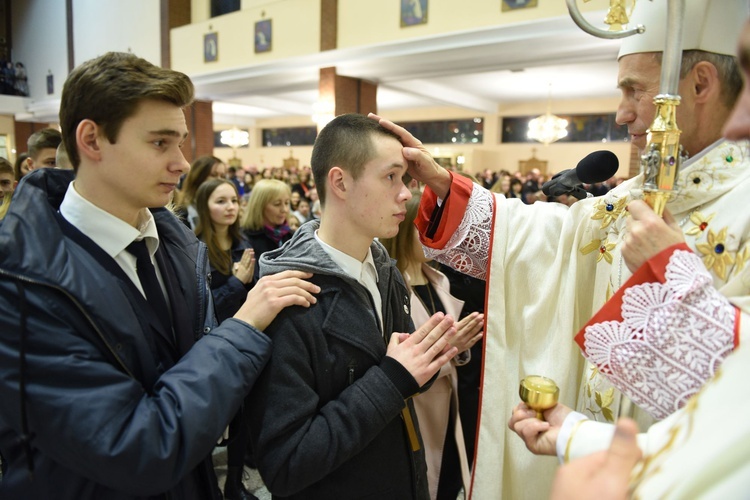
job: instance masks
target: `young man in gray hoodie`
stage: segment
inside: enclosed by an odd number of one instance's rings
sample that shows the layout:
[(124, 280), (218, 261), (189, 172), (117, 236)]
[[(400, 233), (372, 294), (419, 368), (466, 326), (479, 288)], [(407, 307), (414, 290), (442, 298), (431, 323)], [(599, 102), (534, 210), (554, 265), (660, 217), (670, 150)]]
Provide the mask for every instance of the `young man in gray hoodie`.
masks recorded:
[(275, 498), (428, 498), (424, 454), (415, 413), (410, 398), (426, 388), (434, 374), (457, 353), (448, 341), (456, 334), (452, 318), (438, 314), (411, 335), (403, 334), (414, 330), (409, 313), (409, 294), (395, 263), (375, 238), (394, 237), (405, 214), (405, 204), (412, 196), (403, 181), (407, 168), (398, 137), (363, 115), (339, 115), (320, 132), (312, 152), (312, 168), (323, 208), (322, 219), (303, 224), (284, 248), (265, 253), (261, 260), (261, 275), (293, 269), (314, 273), (312, 281), (320, 287), (317, 304), (308, 309), (292, 307), (282, 312), (267, 330), (274, 339), (272, 358), (254, 389), (251, 413), (251, 434), (261, 476)]

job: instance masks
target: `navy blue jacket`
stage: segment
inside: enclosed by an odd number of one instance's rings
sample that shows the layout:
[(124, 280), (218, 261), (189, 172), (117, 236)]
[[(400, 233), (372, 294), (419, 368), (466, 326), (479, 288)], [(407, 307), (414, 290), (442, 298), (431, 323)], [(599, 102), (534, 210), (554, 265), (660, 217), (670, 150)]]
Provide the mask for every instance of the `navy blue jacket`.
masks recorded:
[(206, 249), (184, 225), (166, 210), (154, 210), (160, 241), (175, 273), (188, 315), (194, 345), (171, 364), (158, 356), (153, 347), (153, 334), (129, 291), (133, 284), (124, 283), (64, 231), (57, 212), (73, 173), (43, 168), (25, 177), (14, 195), (14, 201), (0, 229), (0, 447), (5, 469), (0, 485), (0, 498), (110, 499), (141, 498), (211, 498), (218, 494), (209, 456), (216, 441), (240, 405), (270, 355), (270, 339), (245, 323), (231, 318), (216, 327), (209, 287)]

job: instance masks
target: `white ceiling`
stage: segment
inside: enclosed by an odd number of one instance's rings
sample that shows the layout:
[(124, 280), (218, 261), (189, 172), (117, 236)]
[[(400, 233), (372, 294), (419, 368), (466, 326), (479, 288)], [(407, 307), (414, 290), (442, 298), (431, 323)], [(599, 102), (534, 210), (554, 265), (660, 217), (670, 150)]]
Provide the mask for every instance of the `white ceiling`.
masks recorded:
[[(335, 66), (338, 74), (378, 83), (377, 103), (379, 112), (385, 114), (392, 109), (443, 106), (455, 106), (493, 114), (504, 104), (523, 101), (546, 100), (550, 94), (554, 100), (593, 97), (616, 97), (617, 53), (619, 41), (599, 39), (582, 32), (568, 16), (499, 27), (495, 27), (372, 46), (335, 50), (250, 67), (191, 76), (195, 84), (198, 98), (214, 100), (214, 122), (249, 126), (255, 119), (285, 116), (310, 116), (318, 96), (319, 68)], [(603, 19), (603, 11), (586, 14), (589, 19)]]

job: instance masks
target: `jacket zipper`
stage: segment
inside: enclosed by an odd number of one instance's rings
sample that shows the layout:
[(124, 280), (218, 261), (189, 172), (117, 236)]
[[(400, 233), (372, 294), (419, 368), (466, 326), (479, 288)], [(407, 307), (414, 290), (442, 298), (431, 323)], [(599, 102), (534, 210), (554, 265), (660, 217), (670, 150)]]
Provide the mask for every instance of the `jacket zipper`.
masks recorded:
[(106, 339), (100, 329), (89, 314), (75, 298), (63, 288), (22, 276), (16, 275), (0, 269), (0, 274), (7, 277), (31, 284), (46, 287), (60, 292), (67, 297), (89, 322), (99, 337), (106, 346), (117, 361), (125, 373), (132, 378), (136, 378), (112, 347)]

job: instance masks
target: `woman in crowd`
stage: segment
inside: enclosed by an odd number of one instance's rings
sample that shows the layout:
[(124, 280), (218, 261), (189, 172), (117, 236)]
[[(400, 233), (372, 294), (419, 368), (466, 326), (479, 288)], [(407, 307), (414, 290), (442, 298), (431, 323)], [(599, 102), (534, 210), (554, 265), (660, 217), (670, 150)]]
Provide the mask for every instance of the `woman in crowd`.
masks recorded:
[[(303, 224), (313, 218), (311, 211), (310, 202), (306, 199), (303, 198), (298, 204), (298, 208), (291, 213), (299, 220), (300, 224)], [(291, 194), (294, 195), (294, 193)]]
[(501, 194), (507, 198), (512, 197), (510, 196), (511, 186), (511, 180), (510, 176), (506, 175), (502, 175), (493, 185), (489, 191), (496, 193)]
[(523, 182), (516, 177), (512, 177), (510, 181), (510, 189), (507, 198), (516, 198), (524, 200), (525, 199), (522, 193), (523, 187)]
[(290, 211), (293, 212), (297, 210), (299, 205), (300, 201), (302, 198), (299, 192), (291, 190), (290, 201)]
[[(198, 214), (195, 234), (207, 245), (211, 274), (210, 284), (217, 318), (220, 322), (233, 316), (245, 301), (247, 294), (254, 282), (256, 262), (253, 250), (243, 236), (239, 226), (239, 195), (233, 182), (223, 179), (209, 179), (198, 188), (195, 198), (195, 206)], [(224, 497), (228, 500), (244, 500), (256, 498), (243, 486), (242, 480), (245, 452), (249, 438), (248, 430), (242, 407), (229, 425), (229, 440), (227, 446), (227, 474), (224, 490)]]
[(257, 179), (261, 178), (258, 174), (254, 174), (250, 172), (245, 172), (243, 178), (243, 182), (245, 186), (245, 193), (242, 195), (249, 195)]
[(314, 188), (314, 184), (311, 179), (310, 172), (307, 168), (303, 168), (298, 172), (297, 177), (297, 182), (292, 183), (291, 186), (292, 191), (299, 193), (302, 198), (306, 198), (311, 201), (315, 201), (310, 198), (309, 191)]
[(292, 234), (287, 222), (287, 218), (290, 212), (291, 189), (285, 182), (273, 179), (265, 179), (256, 183), (250, 195), (241, 223), (242, 229), (255, 253), (256, 260), (260, 259), (261, 255), (265, 252), (279, 247), (290, 238)]
[(224, 179), (211, 179), (201, 185), (197, 192), (195, 199), (198, 216), (195, 233), (208, 247), (208, 255), (211, 268), (211, 287), (218, 321), (232, 317), (244, 302), (253, 282), (255, 266), (254, 251), (242, 234), (239, 224), (239, 196), (233, 183)]
[[(469, 350), (482, 336), (483, 314), (472, 313), (456, 324), (458, 332), (452, 343), (460, 350), (456, 360), (444, 366), (430, 389), (414, 399), (421, 434), (424, 442), (428, 471), (428, 483), (432, 499), (456, 499), (462, 487), (468, 492), (469, 480), (469, 467), (458, 408), (456, 365), (468, 363), (471, 359)], [(413, 222), (417, 213), (421, 196), (420, 192), (413, 192), (413, 198), (406, 204), (406, 218), (400, 225), (399, 232), (395, 237), (381, 240), (391, 256), (396, 259), (398, 267), (411, 291), (411, 315), (415, 325), (422, 324), (438, 311), (458, 318), (464, 303), (450, 294), (448, 277), (428, 265), (428, 261), (425, 257)]]
[(14, 166), (14, 171), (15, 181), (18, 182), (29, 172), (29, 169), (27, 160), (29, 156), (28, 153), (20, 153), (17, 157)]
[(174, 211), (188, 227), (194, 230), (196, 226), (198, 216), (195, 204), (196, 194), (199, 187), (207, 180), (211, 179), (226, 178), (227, 167), (220, 159), (213, 156), (202, 156), (193, 161), (189, 171), (175, 197), (174, 206)]

